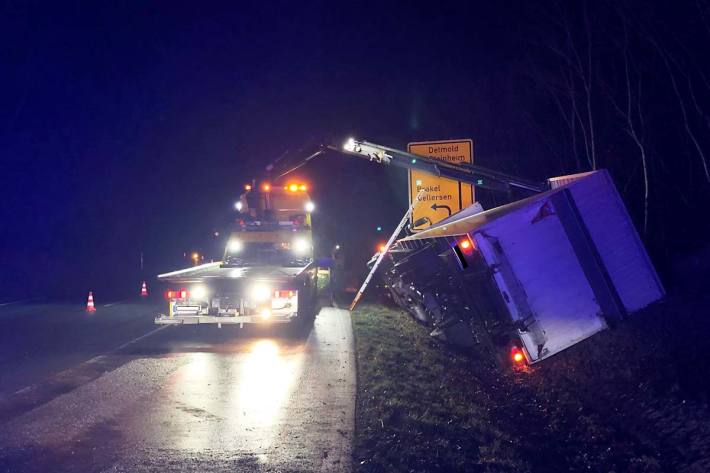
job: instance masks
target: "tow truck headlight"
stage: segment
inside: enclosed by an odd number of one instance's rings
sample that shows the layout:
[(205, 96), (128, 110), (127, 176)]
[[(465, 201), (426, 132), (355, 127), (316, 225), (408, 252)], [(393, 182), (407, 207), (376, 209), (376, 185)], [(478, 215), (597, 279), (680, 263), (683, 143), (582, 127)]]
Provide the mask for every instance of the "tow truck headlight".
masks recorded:
[(260, 313), (261, 318), (264, 319), (268, 319), (272, 316), (271, 311), (269, 308), (263, 308)]
[(306, 212), (312, 213), (315, 209), (315, 204), (312, 202), (310, 201), (306, 203), (304, 207)]
[(190, 294), (191, 299), (196, 300), (206, 300), (208, 295), (208, 292), (206, 287), (202, 285), (191, 287)]
[(299, 256), (303, 256), (307, 254), (311, 249), (311, 245), (309, 241), (305, 238), (297, 238), (293, 240), (291, 247), (294, 253)]
[(259, 284), (250, 288), (249, 293), (250, 298), (257, 302), (262, 302), (270, 298), (272, 292), (270, 288), (265, 285)]
[(227, 246), (228, 251), (231, 253), (237, 253), (243, 250), (244, 245), (242, 241), (241, 240), (233, 239), (235, 240), (230, 240)]

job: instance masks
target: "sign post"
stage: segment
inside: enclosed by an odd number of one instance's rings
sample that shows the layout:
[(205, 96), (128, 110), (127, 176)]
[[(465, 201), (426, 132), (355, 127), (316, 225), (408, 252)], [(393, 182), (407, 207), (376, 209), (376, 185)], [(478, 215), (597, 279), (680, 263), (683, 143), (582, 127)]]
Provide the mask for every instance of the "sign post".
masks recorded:
[[(419, 192), (424, 191), (419, 203), (411, 214), (411, 222), (426, 218), (429, 226), (442, 220), (475, 202), (473, 185), (435, 176), (431, 174), (415, 170), (409, 170), (409, 202), (413, 202)], [(452, 164), (473, 163), (473, 143), (471, 139), (453, 140), (408, 143), (408, 152), (414, 154), (446, 162)]]

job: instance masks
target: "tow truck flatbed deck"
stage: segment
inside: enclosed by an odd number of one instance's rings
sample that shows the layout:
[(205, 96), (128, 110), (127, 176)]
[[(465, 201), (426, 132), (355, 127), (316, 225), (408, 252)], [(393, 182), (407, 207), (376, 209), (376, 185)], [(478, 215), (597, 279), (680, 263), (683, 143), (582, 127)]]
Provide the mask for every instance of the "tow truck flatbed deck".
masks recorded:
[(201, 265), (185, 269), (162, 274), (158, 275), (158, 280), (176, 283), (194, 283), (212, 279), (230, 279), (253, 278), (265, 280), (273, 280), (281, 278), (289, 278), (296, 277), (312, 265), (293, 267), (271, 266), (247, 267), (223, 266), (221, 261)]

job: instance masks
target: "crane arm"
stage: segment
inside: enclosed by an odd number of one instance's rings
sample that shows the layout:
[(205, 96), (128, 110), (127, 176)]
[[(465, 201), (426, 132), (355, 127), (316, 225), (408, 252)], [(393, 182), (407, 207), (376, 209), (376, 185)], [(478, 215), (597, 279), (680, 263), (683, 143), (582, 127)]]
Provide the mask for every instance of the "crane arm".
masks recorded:
[(549, 189), (548, 183), (531, 181), (495, 171), (481, 166), (470, 164), (452, 164), (421, 156), (369, 142), (350, 139), (343, 145), (342, 149), (331, 146), (326, 147), (338, 152), (357, 157), (364, 158), (377, 163), (396, 166), (410, 170), (417, 170), (438, 176), (471, 184), (478, 187), (495, 191), (508, 192), (513, 188), (521, 189), (533, 192), (542, 192)]
[(296, 170), (315, 158), (330, 150), (338, 153), (365, 159), (379, 164), (390, 165), (410, 170), (417, 170), (437, 176), (470, 184), (480, 188), (501, 192), (509, 192), (514, 188), (536, 193), (548, 190), (550, 185), (546, 182), (539, 182), (523, 179), (477, 165), (465, 163), (459, 164), (453, 164), (412, 154), (404, 151), (365, 141), (359, 141), (350, 138), (342, 147), (329, 146), (322, 145), (313, 153), (302, 160), (292, 168), (280, 173), (278, 179)]

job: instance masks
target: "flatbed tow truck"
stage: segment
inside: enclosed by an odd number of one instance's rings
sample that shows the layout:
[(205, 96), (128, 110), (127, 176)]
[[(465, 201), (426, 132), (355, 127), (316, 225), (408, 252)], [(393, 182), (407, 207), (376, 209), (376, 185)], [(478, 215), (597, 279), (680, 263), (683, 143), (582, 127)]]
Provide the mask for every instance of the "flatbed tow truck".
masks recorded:
[(248, 183), (236, 206), (240, 216), (233, 226), (222, 260), (158, 275), (158, 280), (169, 284), (171, 288), (164, 293), (168, 302), (168, 312), (155, 317), (155, 323), (161, 325), (206, 324), (235, 324), (241, 327), (247, 324), (291, 323), (308, 319), (314, 316), (317, 304), (317, 269), (313, 262), (313, 247), (311, 216), (314, 206), (309, 197), (307, 184), (290, 182), (280, 184), (264, 182), (259, 185)]

